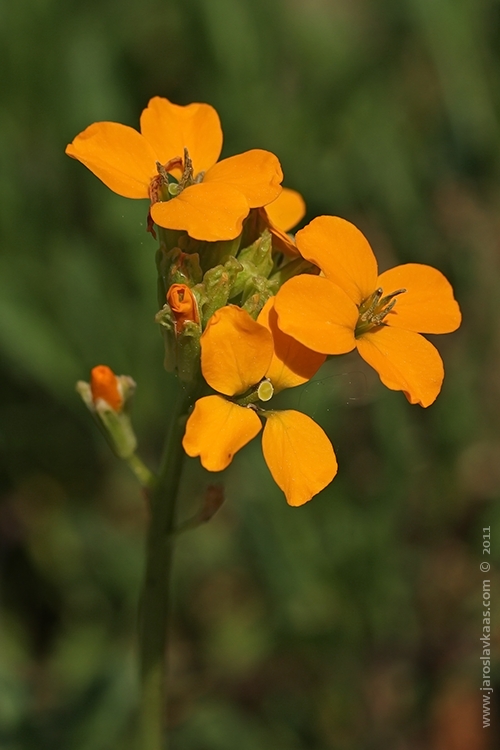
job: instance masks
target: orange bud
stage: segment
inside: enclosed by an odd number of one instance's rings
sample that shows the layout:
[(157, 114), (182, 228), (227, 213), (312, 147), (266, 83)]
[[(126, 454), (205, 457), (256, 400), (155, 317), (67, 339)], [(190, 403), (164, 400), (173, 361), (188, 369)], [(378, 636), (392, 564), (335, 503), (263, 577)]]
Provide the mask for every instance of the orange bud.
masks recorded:
[(169, 289), (167, 295), (167, 301), (171, 309), (175, 319), (176, 333), (180, 333), (187, 321), (199, 322), (199, 317), (196, 299), (190, 288), (184, 284), (172, 284)]
[(123, 404), (123, 397), (120, 391), (118, 379), (111, 369), (105, 365), (100, 365), (93, 368), (91, 372), (91, 381), (90, 386), (94, 403), (99, 399), (104, 400), (111, 408), (117, 412), (121, 411)]

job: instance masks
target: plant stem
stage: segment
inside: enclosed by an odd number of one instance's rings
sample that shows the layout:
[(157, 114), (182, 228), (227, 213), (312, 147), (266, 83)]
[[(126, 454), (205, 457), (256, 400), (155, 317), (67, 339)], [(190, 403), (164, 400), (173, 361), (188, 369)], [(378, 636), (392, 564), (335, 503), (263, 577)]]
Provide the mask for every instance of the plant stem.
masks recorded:
[(146, 555), (146, 569), (140, 606), (139, 624), (141, 684), (137, 750), (166, 750), (167, 742), (165, 727), (166, 701), (166, 674), (167, 620), (169, 612), (169, 583), (172, 560), (177, 494), (182, 471), (184, 452), (181, 443), (185, 425), (185, 417), (194, 398), (194, 389), (183, 386), (183, 394), (176, 394), (174, 406), (157, 483), (151, 494), (151, 506)]
[(140, 458), (135, 453), (125, 459), (141, 485), (147, 488), (154, 488), (156, 483), (156, 477), (148, 468)]

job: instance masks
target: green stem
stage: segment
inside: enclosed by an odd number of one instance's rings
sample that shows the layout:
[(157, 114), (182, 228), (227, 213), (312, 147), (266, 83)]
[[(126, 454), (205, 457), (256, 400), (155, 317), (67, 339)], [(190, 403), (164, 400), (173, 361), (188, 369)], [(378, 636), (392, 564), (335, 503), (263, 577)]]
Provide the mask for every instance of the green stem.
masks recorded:
[(151, 494), (150, 520), (147, 541), (146, 569), (141, 600), (139, 628), (141, 680), (137, 750), (166, 750), (167, 742), (165, 727), (166, 703), (166, 676), (167, 622), (169, 611), (169, 582), (171, 570), (177, 497), (182, 470), (184, 452), (181, 443), (185, 425), (185, 417), (194, 399), (194, 389), (187, 390), (185, 386), (182, 395), (177, 393), (157, 484)]
[(135, 453), (125, 459), (141, 485), (147, 488), (154, 488), (156, 481), (155, 475), (151, 472), (141, 459), (140, 459)]

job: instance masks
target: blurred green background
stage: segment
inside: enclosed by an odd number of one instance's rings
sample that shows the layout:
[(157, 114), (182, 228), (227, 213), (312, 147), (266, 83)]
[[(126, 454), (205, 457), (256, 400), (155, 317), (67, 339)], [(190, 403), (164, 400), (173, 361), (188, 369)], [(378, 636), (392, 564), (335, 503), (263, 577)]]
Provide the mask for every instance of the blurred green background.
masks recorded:
[[(291, 396), (329, 432), (339, 457), (340, 474), (326, 491), (302, 508), (290, 509), (268, 475), (258, 440), (240, 453), (224, 476), (227, 502), (209, 524), (180, 538), (175, 567), (170, 719), (174, 750), (484, 750), (499, 746), (495, 728), (482, 730), (480, 680), (482, 527), (492, 526), (493, 645), (498, 655), (500, 531), (500, 326), (500, 4), (493, 0), (89, 0), (5, 0), (0, 6), (0, 212), (2, 233), (0, 279), (1, 500), (0, 743), (2, 750), (127, 750), (136, 702), (135, 611), (143, 564), (144, 501), (132, 475), (111, 454), (73, 390), (75, 382), (101, 361), (139, 382), (134, 414), (144, 458), (156, 462), (174, 391), (162, 367), (162, 343), (153, 319), (156, 308), (154, 242), (145, 230), (145, 204), (118, 197), (63, 152), (67, 142), (94, 120), (113, 120), (137, 127), (140, 112), (153, 94), (181, 103), (207, 101), (216, 107), (224, 124), (225, 156), (258, 146), (275, 151), (283, 164), (286, 185), (304, 193), (310, 219), (324, 212), (353, 220), (368, 236), (383, 269), (408, 260), (433, 264), (452, 280), (465, 317), (460, 331), (435, 339), (448, 371), (440, 398), (427, 411), (408, 404), (402, 394), (386, 390), (354, 354), (331, 361), (312, 384)], [(213, 479), (192, 459), (187, 464), (180, 514), (189, 514)], [(498, 659), (492, 674), (500, 690)]]

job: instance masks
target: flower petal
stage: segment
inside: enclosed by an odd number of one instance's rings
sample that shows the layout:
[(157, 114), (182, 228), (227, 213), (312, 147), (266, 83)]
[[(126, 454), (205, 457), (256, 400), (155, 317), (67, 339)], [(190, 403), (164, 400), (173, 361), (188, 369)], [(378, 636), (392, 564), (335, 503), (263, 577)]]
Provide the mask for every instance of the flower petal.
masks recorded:
[(213, 389), (228, 396), (232, 396), (244, 392), (261, 381), (270, 363), (273, 351), (272, 336), (266, 328), (253, 320), (246, 311), (234, 305), (230, 305), (220, 309), (211, 317), (201, 338), (201, 368), (206, 381)]
[(209, 471), (222, 471), (230, 464), (235, 453), (239, 450), (258, 434), (262, 426), (259, 418), (254, 410), (236, 405), (219, 396), (213, 395), (199, 399), (196, 403), (195, 407), (186, 424), (186, 431), (182, 442), (184, 449), (189, 456), (194, 457), (199, 456), (203, 467)]
[(277, 314), (274, 308), (275, 298), (271, 298), (266, 303), (256, 321), (267, 328), (273, 336), (274, 350), (271, 362), (265, 374), (272, 384), (275, 392), (305, 383), (314, 375), (324, 362), (326, 358), (325, 354), (320, 354), (304, 346), (289, 335), (285, 334), (278, 327)]
[(249, 213), (248, 204), (244, 196), (237, 190), (229, 185), (199, 183), (186, 188), (176, 197), (168, 201), (158, 202), (151, 206), (151, 215), (154, 222), (163, 227), (176, 230), (185, 230), (193, 239), (209, 241), (229, 240), (235, 238), (241, 233), (243, 221)]
[(354, 330), (358, 319), (358, 309), (342, 289), (323, 277), (308, 275), (300, 275), (289, 280), (281, 288), (276, 296), (275, 307), (278, 317), (278, 324), (280, 329), (307, 347), (324, 354), (339, 354), (348, 352), (355, 348)]
[(265, 460), (275, 481), (285, 494), (289, 505), (299, 506), (305, 503), (329, 484), (337, 473), (337, 461), (330, 441), (322, 429), (308, 416), (293, 410), (267, 413), (262, 442), (262, 447)]
[(154, 97), (149, 102), (140, 119), (141, 132), (156, 152), (158, 160), (163, 164), (176, 157), (184, 157), (184, 148), (188, 149), (193, 164), (195, 175), (202, 171), (206, 171), (216, 163), (221, 151), (223, 137), (219, 117), (215, 109), (208, 104), (194, 103), (184, 106), (177, 105), (162, 97)]
[(283, 175), (279, 161), (275, 155), (270, 152), (259, 149), (254, 149), (238, 155), (222, 160), (209, 170), (204, 178), (204, 183), (219, 183), (230, 185), (244, 195), (250, 208), (260, 207), (270, 203), (276, 199), (281, 191), (281, 183)]
[(115, 412), (121, 412), (124, 402), (123, 395), (120, 388), (120, 381), (111, 369), (105, 365), (97, 365), (91, 371), (91, 380), (90, 385), (92, 396), (94, 403), (99, 399), (104, 400)]
[(80, 161), (96, 175), (105, 185), (118, 194), (128, 198), (148, 198), (150, 181), (157, 174), (155, 151), (142, 135), (132, 128), (118, 123), (108, 122), (99, 122), (91, 125), (78, 135), (66, 148), (66, 154)]
[(265, 210), (271, 222), (277, 227), (284, 232), (288, 232), (299, 223), (306, 213), (306, 206), (301, 194), (296, 191), (287, 188), (283, 188), (279, 196), (271, 203), (266, 206)]
[(382, 382), (390, 389), (403, 391), (411, 404), (418, 403), (425, 408), (433, 403), (440, 391), (444, 375), (443, 363), (436, 348), (422, 336), (415, 332), (383, 326), (360, 337), (357, 341), (357, 347), (360, 354), (378, 373)]
[(295, 240), (298, 248), (303, 257), (317, 265), (322, 270), (326, 277), (341, 287), (357, 306), (375, 291), (377, 276), (377, 263), (370, 245), (362, 233), (351, 223), (338, 217), (320, 216), (315, 219), (303, 229), (297, 232)]
[(379, 276), (377, 283), (384, 291), (385, 295), (402, 288), (408, 290), (403, 294), (399, 295), (393, 309), (383, 321), (390, 326), (423, 333), (447, 333), (456, 330), (461, 322), (461, 316), (460, 309), (453, 295), (453, 289), (444, 275), (439, 271), (431, 266), (420, 264), (404, 264), (396, 267), (385, 272)]

